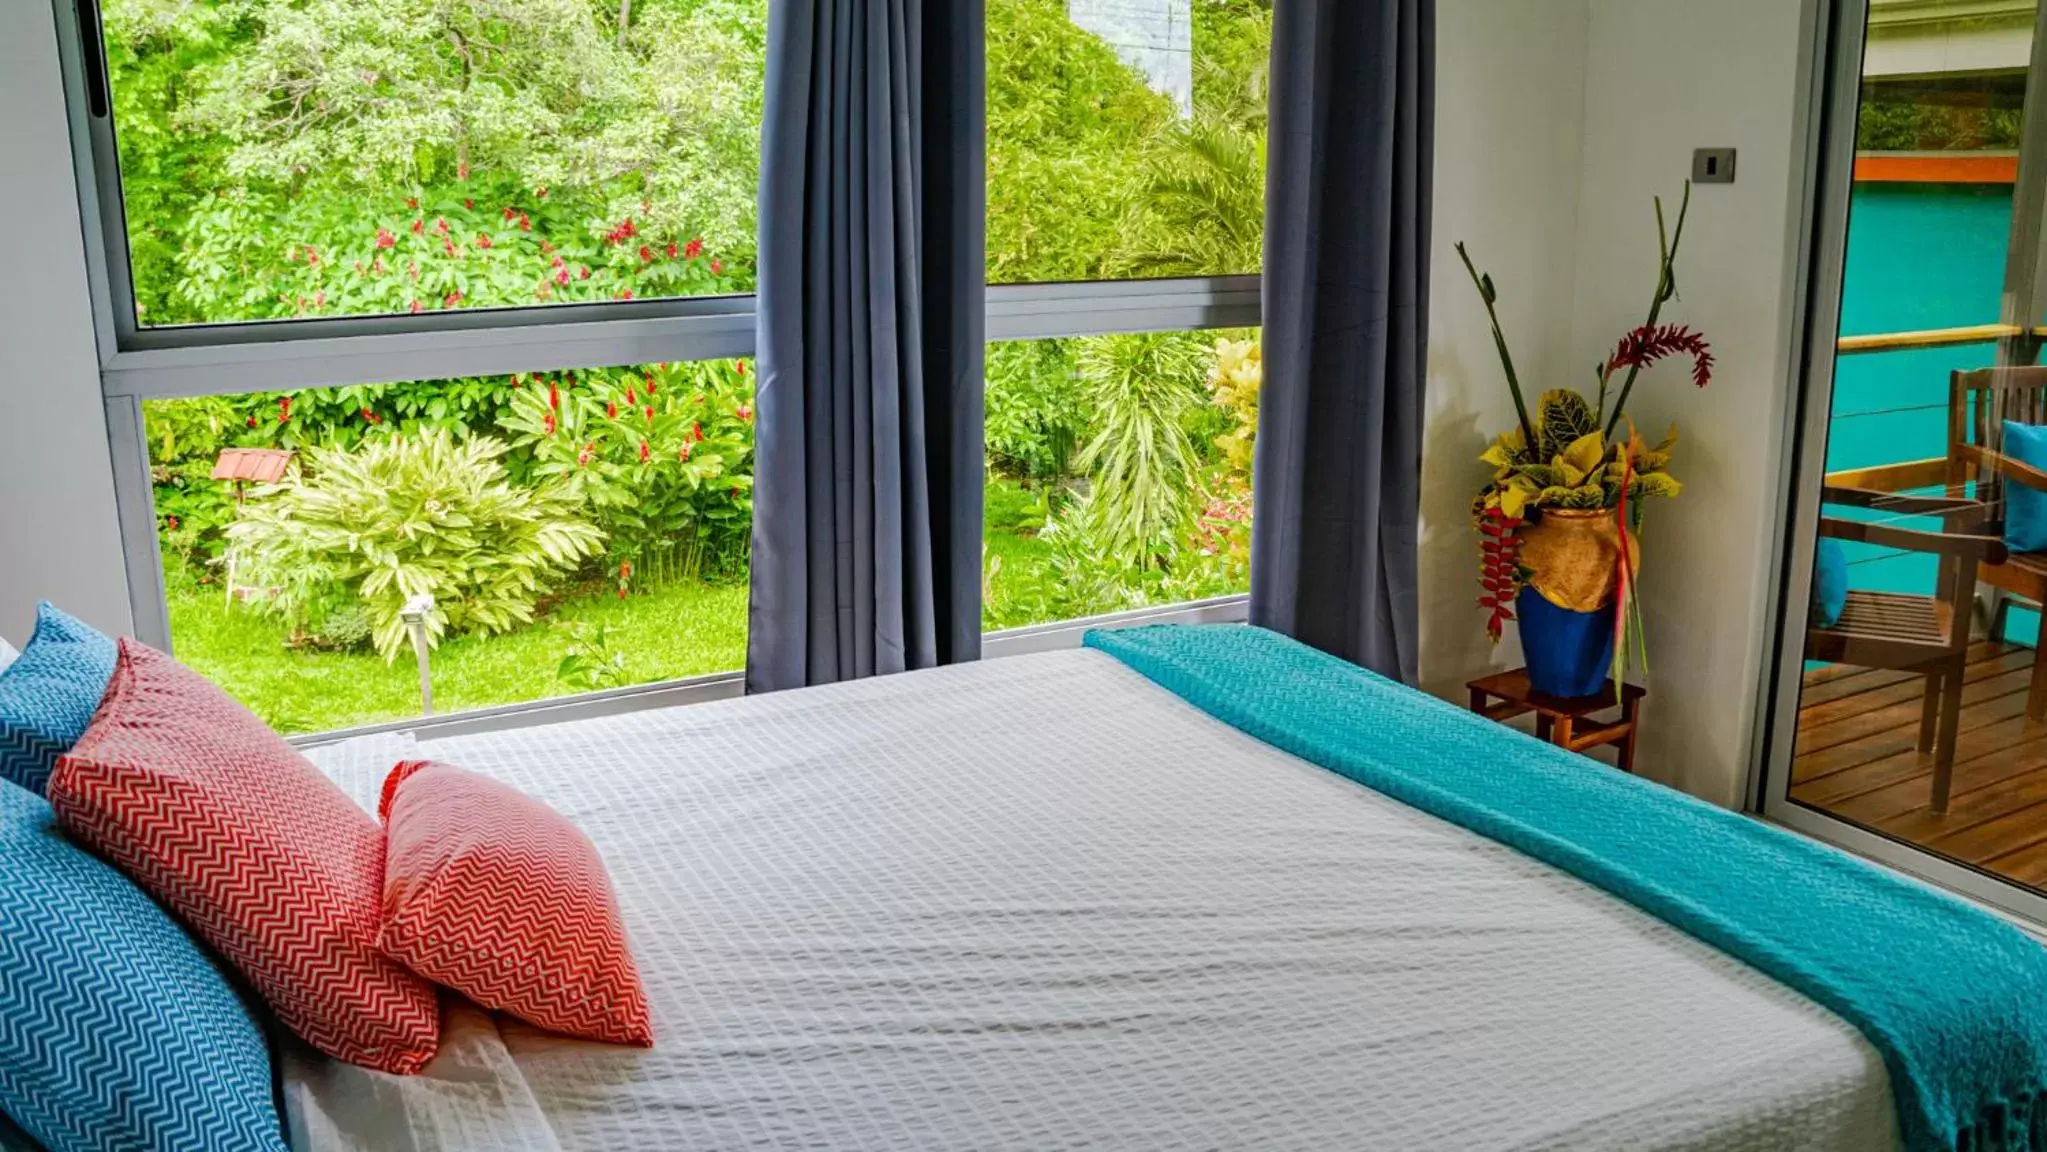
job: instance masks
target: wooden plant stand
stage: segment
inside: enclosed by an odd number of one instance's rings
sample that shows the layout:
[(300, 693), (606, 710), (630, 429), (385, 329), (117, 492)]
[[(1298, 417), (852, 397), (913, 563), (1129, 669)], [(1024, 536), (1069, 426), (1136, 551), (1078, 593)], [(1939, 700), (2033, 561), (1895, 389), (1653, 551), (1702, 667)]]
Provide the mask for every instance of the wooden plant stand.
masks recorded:
[[(1531, 711), (1536, 714), (1536, 737), (1580, 754), (1598, 745), (1617, 745), (1618, 767), (1632, 774), (1641, 708), (1647, 690), (1635, 684), (1624, 684), (1617, 700), (1611, 680), (1595, 695), (1576, 698), (1553, 697), (1534, 691), (1523, 667), (1468, 681), (1471, 711), (1499, 722)], [(1599, 720), (1596, 715), (1619, 710), (1619, 719)]]

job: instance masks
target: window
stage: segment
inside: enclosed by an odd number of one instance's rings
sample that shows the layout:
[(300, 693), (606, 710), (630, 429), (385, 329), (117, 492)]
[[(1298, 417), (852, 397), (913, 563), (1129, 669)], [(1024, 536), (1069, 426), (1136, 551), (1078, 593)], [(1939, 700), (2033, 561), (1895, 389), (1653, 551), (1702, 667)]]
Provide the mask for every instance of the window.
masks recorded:
[(136, 321), (145, 326), (329, 317), (741, 292), (751, 289), (766, 0), (646, 0), (594, 5), (583, 0), (305, 0), (299, 3), (189, 4), (149, 0), (103, 0), (102, 13)]
[(741, 669), (745, 659), (747, 538), (751, 523), (752, 379), (747, 360), (731, 360), (148, 402), (145, 407), (170, 635), (179, 657), (222, 685), (282, 732), (317, 732), (421, 715), (423, 704), (413, 633), (402, 614), (416, 592), (438, 597), (422, 626), (433, 707), (452, 712)]
[(991, 284), (1257, 273), (1262, 247), (1266, 100), (1265, 75), (1271, 36), (1271, 0), (988, 0), (988, 270)]
[(1124, 334), (991, 345), (988, 355), (985, 622), (994, 630), (1241, 593), (1248, 589), (1251, 461), (1261, 369), (1257, 330)]
[[(241, 0), (195, 6), (163, 0), (55, 0), (79, 149), (110, 433), (137, 635), (174, 650), (289, 733), (417, 720), (425, 705), (405, 601), (438, 579), (499, 582), (435, 598), (426, 671), (435, 714), (510, 708), (607, 689), (590, 707), (735, 692), (745, 647), (758, 141), (767, 63), (766, 0), (532, 0)], [(1255, 409), (1269, 0), (988, 0), (988, 629), (1000, 631), (1128, 609), (1238, 614), (1247, 577), (1249, 421)], [(440, 517), (431, 557), (408, 528)]]

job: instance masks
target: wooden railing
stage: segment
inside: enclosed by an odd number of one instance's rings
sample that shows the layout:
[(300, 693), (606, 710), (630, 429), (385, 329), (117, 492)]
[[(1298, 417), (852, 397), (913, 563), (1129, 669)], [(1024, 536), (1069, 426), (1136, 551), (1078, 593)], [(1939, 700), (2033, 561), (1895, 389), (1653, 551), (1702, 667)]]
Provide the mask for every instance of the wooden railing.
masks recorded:
[[(1837, 342), (1837, 352), (1842, 355), (1991, 343), (2004, 339), (2028, 334), (2025, 329), (2015, 325), (1994, 323), (1979, 325), (1916, 331), (1841, 337)], [(2047, 335), (2047, 326), (2033, 328), (2030, 334), (2037, 337)]]

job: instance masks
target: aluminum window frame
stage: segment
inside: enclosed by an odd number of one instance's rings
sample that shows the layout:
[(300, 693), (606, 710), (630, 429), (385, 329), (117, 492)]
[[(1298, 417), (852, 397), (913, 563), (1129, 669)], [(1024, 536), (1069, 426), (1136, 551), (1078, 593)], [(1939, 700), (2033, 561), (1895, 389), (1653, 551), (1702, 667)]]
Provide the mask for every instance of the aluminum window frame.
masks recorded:
[[(119, 527), (135, 636), (168, 652), (172, 646), (143, 406), (148, 400), (755, 356), (757, 297), (746, 294), (352, 317), (153, 327), (137, 322), (109, 74), (96, 0), (52, 0), (88, 275)], [(1154, 279), (988, 284), (984, 336), (989, 343), (1145, 332), (1250, 328), (1262, 325), (1262, 275), (1238, 274)], [(350, 730), (433, 730), (444, 733), (528, 724), (736, 695), (740, 673), (729, 672)], [(986, 634), (989, 656), (1077, 645), (1086, 627), (1174, 619), (1243, 621), (1246, 597), (1233, 596)], [(324, 743), (340, 733), (301, 738)]]

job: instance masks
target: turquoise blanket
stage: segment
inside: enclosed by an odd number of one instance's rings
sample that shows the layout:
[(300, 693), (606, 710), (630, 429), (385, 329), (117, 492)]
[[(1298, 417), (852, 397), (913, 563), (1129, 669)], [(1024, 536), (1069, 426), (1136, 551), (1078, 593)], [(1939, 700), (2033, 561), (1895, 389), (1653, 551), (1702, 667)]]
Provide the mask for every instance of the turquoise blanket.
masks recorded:
[(2019, 930), (1967, 904), (1809, 840), (1575, 756), (1268, 631), (1238, 626), (1156, 626), (1089, 633), (1084, 640), (1233, 728), (1573, 874), (1793, 988), (1857, 1027), (1886, 1060), (1904, 1142), (1911, 1150), (2047, 1149), (2047, 950)]

